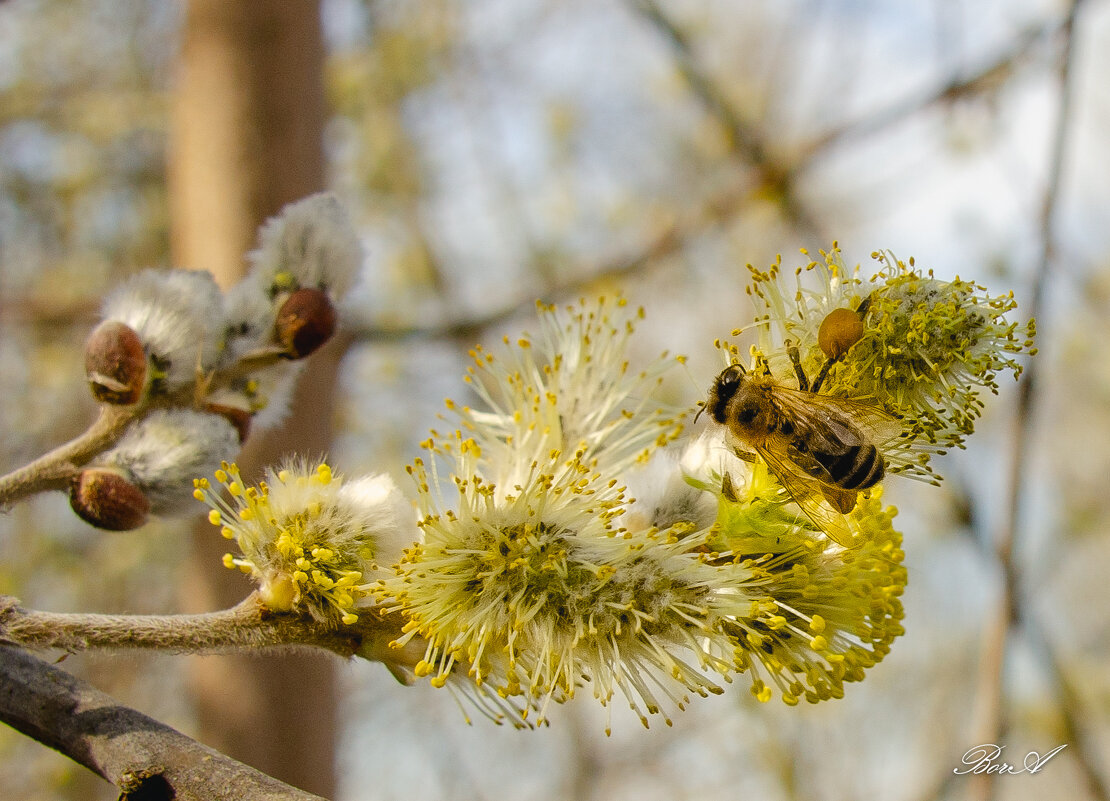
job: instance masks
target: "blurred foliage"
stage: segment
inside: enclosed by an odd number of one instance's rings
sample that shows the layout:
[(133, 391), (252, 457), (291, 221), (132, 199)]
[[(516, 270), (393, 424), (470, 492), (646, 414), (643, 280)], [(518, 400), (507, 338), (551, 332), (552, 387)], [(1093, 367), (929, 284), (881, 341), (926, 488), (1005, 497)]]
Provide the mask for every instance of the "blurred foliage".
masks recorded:
[[(804, 263), (796, 249), (827, 247), (835, 235), (853, 263), (886, 246), (947, 278), (958, 273), (1026, 301), (1041, 230), (1041, 204), (1058, 83), (1062, 4), (1052, 0), (976, 3), (803, 0), (744, 3), (552, 0), (326, 0), (329, 182), (355, 213), (370, 252), (362, 288), (346, 310), (350, 335), (336, 455), (345, 472), (386, 469), (399, 480), (447, 395), (462, 400), (466, 348), (530, 326), (532, 302), (620, 289), (648, 310), (638, 343), (642, 362), (665, 349), (690, 355), (688, 376), (667, 388), (677, 403), (699, 399), (719, 365), (711, 342), (749, 319), (743, 264)], [(451, 701), (425, 688), (405, 691), (366, 665), (348, 672), (344, 797), (422, 798), (855, 798), (877, 793), (895, 799), (967, 798), (970, 785), (951, 773), (970, 741), (979, 640), (1000, 581), (988, 543), (999, 518), (1012, 396), (1006, 387), (968, 450), (942, 462), (943, 491), (892, 481), (911, 572), (905, 636), (871, 679), (823, 709), (756, 707), (746, 695), (695, 704), (670, 730), (643, 732), (617, 715), (608, 741), (588, 702), (562, 709), (550, 730), (528, 735), (463, 726)], [(0, 5), (0, 375), (0, 456), (6, 469), (78, 432), (94, 412), (81, 381), (80, 347), (101, 294), (123, 274), (168, 262), (164, 162), (180, 7), (105, 0), (11, 0)], [(1109, 783), (1110, 701), (1106, 476), (1110, 447), (1110, 365), (1106, 361), (1107, 99), (1092, 89), (1108, 71), (1106, 4), (1088, 3), (1080, 20), (1077, 112), (1057, 230), (1060, 252), (1041, 325), (1043, 370), (1019, 545), (1025, 634), (1016, 638), (1005, 681), (1009, 702), (1008, 756), (1071, 744), (1040, 776), (999, 780), (998, 798), (1100, 798), (1090, 775)], [(174, 566), (183, 550), (181, 530), (166, 523), (122, 537), (93, 532), (51, 496), (0, 517), (0, 588), (47, 609), (172, 611)], [(111, 790), (32, 742), (0, 736), (0, 780), (9, 799), (110, 798)], [(173, 684), (173, 659), (84, 658), (66, 661), (108, 692), (188, 730), (188, 713)], [(1102, 757), (1081, 762), (1075, 726)]]

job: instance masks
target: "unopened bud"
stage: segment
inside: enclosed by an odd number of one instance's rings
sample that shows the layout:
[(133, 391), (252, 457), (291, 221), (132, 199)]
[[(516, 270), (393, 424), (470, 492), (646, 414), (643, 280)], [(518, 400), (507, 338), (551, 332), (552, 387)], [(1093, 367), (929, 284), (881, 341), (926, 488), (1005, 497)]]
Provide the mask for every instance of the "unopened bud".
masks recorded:
[(295, 291), (285, 300), (276, 318), (275, 331), (278, 342), (284, 347), (289, 358), (297, 359), (305, 357), (323, 345), (334, 333), (337, 320), (335, 308), (326, 294), (318, 289), (302, 288)]
[(240, 407), (217, 403), (208, 403), (203, 406), (205, 411), (224, 417), (237, 431), (239, 443), (245, 442), (250, 432), (252, 417), (252, 412)]
[(76, 514), (91, 525), (110, 531), (125, 531), (137, 528), (145, 523), (150, 507), (149, 501), (141, 490), (117, 471), (106, 468), (87, 468), (72, 480), (70, 490), (70, 504)]
[(92, 393), (101, 402), (127, 405), (137, 403), (142, 396), (147, 370), (147, 359), (140, 336), (129, 326), (121, 322), (109, 320), (102, 323), (90, 334), (85, 346), (85, 369)]
[(818, 333), (818, 344), (828, 358), (837, 359), (845, 353), (858, 341), (862, 338), (864, 331), (864, 322), (860, 315), (854, 310), (847, 308), (837, 308), (830, 312), (821, 323)]

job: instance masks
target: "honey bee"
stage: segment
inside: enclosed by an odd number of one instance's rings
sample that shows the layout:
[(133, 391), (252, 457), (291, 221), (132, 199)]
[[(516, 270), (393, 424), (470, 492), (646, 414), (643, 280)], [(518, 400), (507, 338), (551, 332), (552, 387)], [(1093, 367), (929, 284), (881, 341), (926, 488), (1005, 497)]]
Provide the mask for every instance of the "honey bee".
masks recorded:
[(853, 538), (845, 516), (855, 507), (858, 493), (874, 486), (885, 476), (885, 460), (878, 446), (902, 434), (901, 423), (883, 410), (859, 400), (817, 394), (820, 382), (809, 387), (794, 349), (790, 349), (801, 388), (795, 389), (781, 385), (771, 375), (750, 373), (739, 363), (729, 365), (717, 376), (702, 407), (716, 423), (724, 425), (738, 441), (758, 455), (808, 517), (834, 541), (850, 547)]

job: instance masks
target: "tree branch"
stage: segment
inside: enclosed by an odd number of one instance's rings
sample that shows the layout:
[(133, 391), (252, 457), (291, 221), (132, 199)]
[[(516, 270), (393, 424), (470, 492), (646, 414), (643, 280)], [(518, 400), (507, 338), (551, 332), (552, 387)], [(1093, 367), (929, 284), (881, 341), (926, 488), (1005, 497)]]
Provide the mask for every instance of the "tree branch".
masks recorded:
[(1076, 749), (1072, 755), (1076, 760), (1092, 798), (1096, 801), (1107, 801), (1110, 797), (1110, 788), (1099, 767), (1104, 763), (1098, 739), (1094, 732), (1088, 732), (1078, 713), (1087, 707), (1082, 697), (1061, 663), (1043, 625), (1030, 614), (1021, 618), (1022, 629), (1049, 675), (1057, 690), (1062, 721), (1066, 741)]
[(124, 406), (102, 405), (97, 419), (83, 434), (36, 459), (26, 465), (0, 477), (0, 510), (16, 501), (44, 491), (65, 489), (72, 478), (80, 472), (80, 468), (96, 455), (109, 447), (117, 441), (130, 424), (142, 414), (141, 406)]
[[(675, 254), (693, 237), (726, 220), (747, 195), (744, 191), (734, 189), (716, 194), (700, 207), (667, 223), (644, 245), (636, 250), (597, 264), (587, 273), (548, 287), (544, 293), (544, 299), (550, 301), (586, 293), (591, 285), (637, 275), (659, 260)], [(371, 325), (346, 327), (335, 335), (347, 348), (354, 342), (395, 343), (416, 340), (449, 339), (477, 339), (489, 328), (512, 319), (516, 315), (535, 308), (536, 297), (528, 296), (487, 314), (446, 321), (430, 326), (410, 326), (387, 328)]]
[(5, 475), (0, 476), (0, 511), (20, 500), (46, 491), (67, 489), (71, 480), (94, 458), (117, 443), (131, 424), (141, 419), (155, 408), (201, 408), (205, 395), (259, 370), (288, 360), (287, 351), (277, 347), (264, 347), (243, 355), (236, 362), (207, 375), (198, 375), (195, 382), (174, 390), (171, 394), (145, 397), (133, 405), (101, 404), (98, 418), (79, 436)]
[(1057, 33), (1065, 26), (1064, 22), (1057, 20), (1048, 25), (1031, 28), (1021, 33), (1010, 48), (998, 57), (971, 74), (954, 77), (944, 84), (918, 97), (904, 98), (863, 118), (828, 131), (806, 144), (802, 151), (797, 169), (802, 169), (826, 152), (838, 146), (870, 136), (930, 107), (992, 91), (1013, 74), (1017, 67), (1030, 53), (1038, 42)]
[(730, 148), (755, 168), (763, 185), (777, 194), (784, 212), (791, 221), (810, 235), (819, 236), (821, 229), (814, 215), (797, 193), (794, 183), (795, 168), (775, 158), (766, 145), (765, 139), (756, 127), (746, 122), (719, 87), (698, 65), (686, 34), (677, 27), (655, 0), (630, 0), (631, 7), (664, 38), (673, 49), (679, 70), (694, 94), (719, 122), (728, 136)]
[(323, 623), (305, 615), (273, 612), (266, 607), (255, 592), (233, 608), (216, 612), (188, 615), (115, 615), (60, 613), (23, 609), (15, 598), (0, 595), (0, 640), (34, 650), (56, 649), (71, 652), (99, 649), (140, 649), (179, 653), (212, 654), (271, 648), (304, 647), (322, 648), (345, 658), (357, 655), (390, 663), (391, 668), (411, 669), (420, 658), (419, 649), (390, 649), (387, 644), (402, 635), (402, 622), (397, 614), (383, 614), (374, 609), (360, 610), (359, 621), (350, 625)]
[[(1021, 624), (1021, 578), (1015, 555), (1020, 504), (1025, 495), (1026, 457), (1032, 432), (1033, 416), (1040, 362), (1035, 359), (1029, 363), (1019, 386), (1007, 483), (1007, 494), (1001, 522), (994, 541), (995, 556), (1002, 572), (1003, 586), (996, 613), (984, 633), (977, 691), (978, 704), (975, 742), (1000, 742), (1006, 730), (1004, 670), (1010, 632)], [(1047, 184), (1044, 191), (1040, 220), (1041, 254), (1033, 281), (1033, 295), (1029, 310), (1032, 317), (1040, 316), (1049, 275), (1055, 259), (1054, 228), (1073, 107), (1076, 19), (1083, 0), (1073, 0), (1061, 29), (1063, 44), (1057, 72), (1061, 95), (1055, 121)], [(974, 776), (973, 797), (986, 801), (994, 797), (995, 787), (993, 774)], [(1090, 778), (1092, 767), (1081, 761), (1081, 765)]]
[(0, 721), (58, 751), (121, 788), (121, 799), (173, 799), (177, 801), (312, 801), (321, 797), (297, 790), (198, 743), (175, 730), (122, 704), (86, 683), (10, 645), (0, 644)]

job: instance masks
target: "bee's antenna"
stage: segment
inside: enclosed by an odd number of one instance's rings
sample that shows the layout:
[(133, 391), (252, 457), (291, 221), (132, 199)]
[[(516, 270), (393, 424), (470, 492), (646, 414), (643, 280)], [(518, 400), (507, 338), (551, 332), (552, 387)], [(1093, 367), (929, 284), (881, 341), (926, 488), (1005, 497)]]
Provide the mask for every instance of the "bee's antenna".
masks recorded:
[(855, 310), (861, 319), (865, 318), (868, 312), (874, 293), (874, 291), (867, 295), (860, 303)]
[(701, 414), (705, 411), (706, 405), (705, 401), (699, 401), (697, 405), (698, 405), (698, 409), (692, 422), (696, 424)]

